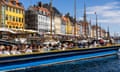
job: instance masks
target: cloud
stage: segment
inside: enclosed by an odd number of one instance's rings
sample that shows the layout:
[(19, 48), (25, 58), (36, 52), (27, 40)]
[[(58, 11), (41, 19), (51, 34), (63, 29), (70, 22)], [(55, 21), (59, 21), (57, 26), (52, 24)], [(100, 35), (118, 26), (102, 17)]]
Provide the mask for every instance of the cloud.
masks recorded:
[[(95, 6), (89, 7), (87, 9), (87, 14), (89, 15), (93, 15), (96, 11), (99, 19), (98, 21), (101, 23), (108, 24), (120, 24), (120, 7), (119, 6), (120, 2), (111, 2), (113, 3), (108, 3), (104, 5), (99, 6)], [(96, 21), (94, 20), (93, 20), (94, 22)]]

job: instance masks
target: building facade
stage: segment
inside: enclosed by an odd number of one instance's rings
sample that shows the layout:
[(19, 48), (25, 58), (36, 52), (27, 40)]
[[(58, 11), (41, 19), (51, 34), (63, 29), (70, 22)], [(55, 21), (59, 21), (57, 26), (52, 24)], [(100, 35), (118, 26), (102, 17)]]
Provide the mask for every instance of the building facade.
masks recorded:
[(66, 23), (67, 21), (65, 17), (63, 16), (62, 15), (62, 19), (61, 30), (61, 34), (66, 34)]
[(60, 15), (55, 15), (54, 17), (55, 29), (55, 34), (61, 34), (61, 30), (62, 26), (61, 28), (62, 20)]
[[(100, 27), (98, 26), (97, 28), (96, 25), (94, 25), (91, 27), (91, 36), (92, 38), (96, 38), (97, 37), (97, 34), (98, 34), (98, 38), (101, 38), (101, 37), (103, 38), (106, 37), (106, 31)], [(98, 31), (96, 32), (96, 30)], [(96, 34), (96, 33), (98, 33)]]
[(74, 29), (72, 25), (69, 17), (67, 17), (66, 28), (66, 34), (72, 34)]
[(80, 37), (81, 33), (81, 28), (82, 30), (81, 25), (81, 24), (78, 20), (77, 25), (77, 35), (79, 35)]
[(24, 29), (24, 8), (22, 4), (22, 3), (19, 2), (19, 0), (1, 0), (0, 3), (0, 27), (11, 28), (20, 29)]
[[(25, 24), (26, 22), (26, 28), (29, 29), (37, 30), (40, 34), (46, 33), (50, 32), (51, 28), (51, 23), (50, 19), (51, 21), (50, 17), (50, 13), (48, 9), (43, 7), (41, 2), (39, 3), (37, 4), (39, 5), (35, 5), (28, 8), (28, 10), (26, 10), (26, 15), (25, 16), (26, 20)], [(54, 26), (55, 28), (54, 24), (54, 21), (52, 16), (52, 32), (54, 32), (54, 28), (55, 30)]]

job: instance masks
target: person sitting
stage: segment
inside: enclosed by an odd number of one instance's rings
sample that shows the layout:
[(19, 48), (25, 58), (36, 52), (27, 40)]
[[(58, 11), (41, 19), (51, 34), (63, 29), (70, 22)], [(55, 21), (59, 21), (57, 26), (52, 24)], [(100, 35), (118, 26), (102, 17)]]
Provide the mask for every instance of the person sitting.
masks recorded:
[(3, 53), (4, 46), (1, 45), (0, 48), (0, 56), (4, 54)]
[(4, 54), (3, 53), (1, 47), (0, 50), (0, 55)]
[(7, 46), (3, 48), (6, 49), (2, 52), (6, 55), (10, 55), (10, 46)]
[(42, 48), (44, 48), (40, 45), (38, 45), (37, 49), (38, 47), (37, 52), (42, 52)]
[(99, 42), (102, 47), (104, 44), (104, 40), (102, 39), (100, 39)]
[(32, 46), (31, 46), (27, 48), (25, 52), (26, 53), (32, 53)]
[(18, 47), (14, 45), (13, 44), (11, 51), (11, 53), (12, 55), (21, 54), (17, 49), (18, 49)]

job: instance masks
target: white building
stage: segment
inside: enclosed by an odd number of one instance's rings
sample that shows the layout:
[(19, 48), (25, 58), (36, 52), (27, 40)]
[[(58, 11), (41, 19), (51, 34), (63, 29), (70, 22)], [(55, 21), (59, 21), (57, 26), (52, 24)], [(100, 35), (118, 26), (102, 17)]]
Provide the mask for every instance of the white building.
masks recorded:
[[(26, 28), (29, 29), (37, 30), (40, 34), (42, 34), (50, 32), (51, 28), (51, 22), (49, 21), (51, 21), (50, 17), (50, 13), (48, 9), (43, 7), (41, 3), (39, 3), (36, 7), (35, 5), (30, 7), (29, 7), (27, 11), (26, 12), (26, 16), (25, 14), (26, 19), (25, 23), (26, 21)], [(55, 25), (54, 27), (54, 21), (52, 18), (52, 31), (54, 32), (55, 27), (54, 29)]]
[(60, 15), (55, 15), (54, 19), (55, 27), (55, 34), (61, 34), (61, 30), (62, 26), (61, 28), (62, 20)]

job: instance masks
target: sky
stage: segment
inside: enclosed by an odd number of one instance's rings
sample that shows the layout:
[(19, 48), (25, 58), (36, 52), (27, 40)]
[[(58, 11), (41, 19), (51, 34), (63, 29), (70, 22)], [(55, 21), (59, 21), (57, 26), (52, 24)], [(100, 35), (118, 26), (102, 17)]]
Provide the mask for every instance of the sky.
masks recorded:
[[(76, 6), (77, 20), (81, 20), (83, 19), (84, 3), (86, 4), (87, 17), (87, 21), (90, 21), (90, 18), (93, 26), (95, 23), (95, 19), (96, 17), (94, 13), (96, 12), (98, 17), (98, 24), (101, 25), (102, 28), (106, 30), (107, 30), (108, 26), (112, 36), (113, 35), (115, 34), (113, 33), (118, 33), (120, 36), (120, 0), (76, 0)], [(74, 0), (53, 0), (53, 6), (55, 7), (64, 15), (69, 12), (72, 17), (74, 14)], [(51, 1), (49, 0), (20, 0), (18, 1), (22, 2), (26, 10), (30, 5), (38, 4), (36, 3), (40, 1), (44, 3), (48, 3)]]

